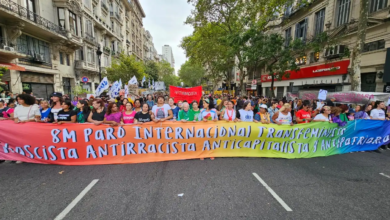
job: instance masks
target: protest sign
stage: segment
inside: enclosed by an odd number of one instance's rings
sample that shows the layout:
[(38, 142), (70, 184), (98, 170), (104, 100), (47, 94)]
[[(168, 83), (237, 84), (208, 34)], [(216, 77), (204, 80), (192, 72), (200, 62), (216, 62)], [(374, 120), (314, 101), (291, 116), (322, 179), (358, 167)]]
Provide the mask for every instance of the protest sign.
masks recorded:
[(199, 101), (202, 95), (202, 86), (193, 87), (189, 88), (181, 88), (173, 86), (170, 86), (170, 97), (174, 98), (175, 101), (179, 101), (179, 100), (183, 101), (186, 100), (187, 102), (191, 102), (195, 100), (195, 101)]
[[(287, 125), (261, 124), (244, 122), (238, 123), (220, 122), (194, 123), (190, 122), (184, 123), (177, 122), (149, 123), (138, 125), (127, 125), (116, 127), (112, 127), (104, 125), (96, 126), (92, 124), (66, 124), (60, 125), (30, 122), (16, 124), (12, 121), (2, 121), (0, 128), (0, 160), (8, 160), (50, 164), (73, 165), (86, 165), (136, 163), (164, 161), (212, 157), (255, 157), (292, 158), (306, 158), (326, 156), (351, 152), (376, 150), (379, 146), (390, 143), (390, 121), (360, 120), (351, 121), (344, 127), (337, 127), (337, 124), (324, 122), (310, 123), (291, 126)], [(26, 130), (22, 139), (17, 131)]]
[(326, 90), (324, 90), (320, 89), (318, 95), (318, 99), (321, 100), (326, 100), (328, 91)]
[[(326, 96), (326, 100), (330, 100), (331, 97), (335, 98), (337, 103), (347, 103), (366, 104), (371, 101), (378, 101), (376, 100), (387, 101), (390, 97), (390, 93), (367, 92), (362, 92), (349, 91), (345, 92), (328, 92)], [(293, 100), (297, 98), (304, 100), (310, 100), (317, 99), (319, 94), (319, 91), (311, 90), (303, 90), (296, 93), (292, 93), (288, 92), (286, 98), (287, 96), (287, 100)]]
[(154, 85), (154, 90), (157, 91), (164, 90), (164, 91), (166, 90), (165, 85), (166, 84), (162, 81), (156, 81)]

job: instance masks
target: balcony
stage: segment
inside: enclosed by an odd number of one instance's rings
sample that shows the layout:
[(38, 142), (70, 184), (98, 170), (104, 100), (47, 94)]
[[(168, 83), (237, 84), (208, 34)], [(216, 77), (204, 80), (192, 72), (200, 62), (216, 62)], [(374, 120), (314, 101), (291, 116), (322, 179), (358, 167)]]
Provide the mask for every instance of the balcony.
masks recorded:
[(22, 58), (26, 57), (26, 55), (18, 52), (15, 47), (11, 46), (10, 45), (7, 41), (7, 39), (3, 37), (0, 37), (0, 61), (9, 62), (10, 62), (14, 59), (18, 58)]
[[(16, 3), (11, 0), (0, 0), (0, 12), (4, 20), (12, 20), (18, 18), (27, 23), (23, 29), (24, 31), (33, 33), (40, 36), (42, 38), (49, 39), (57, 37), (61, 37), (65, 39), (67, 36), (67, 31), (50, 21), (40, 16)], [(29, 23), (34, 25), (26, 25)]]
[(128, 40), (126, 40), (126, 43), (129, 45), (131, 45), (131, 42)]
[(117, 20), (121, 25), (123, 21), (122, 20), (117, 12), (112, 12), (111, 10), (110, 15), (110, 17)]
[(94, 72), (98, 72), (98, 68), (96, 64), (93, 62), (89, 62), (81, 60), (75, 60), (75, 68), (78, 70), (85, 70)]
[(92, 34), (88, 33), (85, 33), (84, 36), (84, 40), (94, 45), (95, 46), (99, 46), (99, 44), (95, 39)]
[(15, 49), (20, 53), (27, 55), (23, 58), (19, 58), (19, 63), (21, 64), (25, 64), (34, 66), (38, 66), (46, 68), (52, 68), (52, 62), (51, 57), (49, 51), (44, 52), (32, 50), (30, 49), (25, 45), (17, 45)]
[(111, 50), (109, 47), (105, 46), (103, 49), (103, 53), (104, 52), (109, 54)]
[(106, 3), (101, 2), (101, 8), (104, 9), (107, 13), (108, 11), (108, 5), (107, 7)]
[(93, 0), (94, 3), (97, 4), (99, 3), (99, 0)]

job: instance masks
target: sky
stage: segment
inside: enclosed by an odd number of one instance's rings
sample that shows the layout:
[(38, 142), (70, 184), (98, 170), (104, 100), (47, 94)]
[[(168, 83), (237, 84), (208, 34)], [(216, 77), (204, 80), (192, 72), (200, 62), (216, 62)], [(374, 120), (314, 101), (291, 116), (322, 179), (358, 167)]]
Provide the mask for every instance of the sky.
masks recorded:
[(140, 0), (141, 5), (146, 15), (144, 19), (144, 28), (150, 32), (153, 38), (153, 42), (158, 54), (162, 54), (162, 46), (167, 45), (171, 45), (175, 61), (175, 72), (177, 73), (181, 66), (186, 60), (185, 51), (179, 46), (182, 38), (191, 34), (193, 30), (192, 26), (183, 24), (184, 22), (191, 12), (193, 6), (187, 3), (187, 0)]

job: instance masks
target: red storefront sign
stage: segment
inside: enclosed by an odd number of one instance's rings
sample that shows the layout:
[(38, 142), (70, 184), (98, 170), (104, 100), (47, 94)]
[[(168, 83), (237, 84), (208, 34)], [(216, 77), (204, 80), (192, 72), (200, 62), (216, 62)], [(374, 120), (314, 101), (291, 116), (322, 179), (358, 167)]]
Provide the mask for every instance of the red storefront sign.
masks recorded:
[[(290, 74), (289, 78), (283, 77), (282, 80), (288, 80), (306, 78), (311, 78), (324, 76), (339, 75), (347, 74), (350, 61), (351, 60), (342, 60), (344, 61), (339, 61), (325, 64), (303, 68), (302, 68), (298, 71), (286, 71), (290, 73)], [(261, 78), (261, 82), (271, 82), (272, 80), (271, 75), (262, 75)]]

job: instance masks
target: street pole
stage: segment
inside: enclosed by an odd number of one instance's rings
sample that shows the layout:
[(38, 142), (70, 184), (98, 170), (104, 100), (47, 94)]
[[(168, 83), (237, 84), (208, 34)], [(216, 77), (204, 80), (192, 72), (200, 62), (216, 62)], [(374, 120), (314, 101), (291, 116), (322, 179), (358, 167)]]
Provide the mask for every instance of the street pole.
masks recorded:
[(101, 59), (102, 51), (100, 50), (100, 46), (99, 46), (96, 52), (98, 58), (99, 72), (99, 84), (102, 80), (101, 71)]

